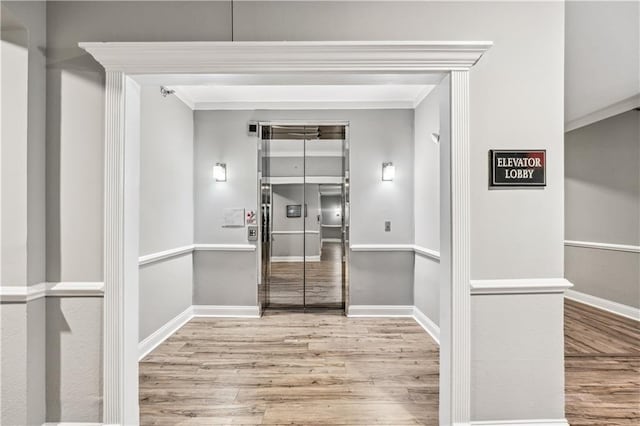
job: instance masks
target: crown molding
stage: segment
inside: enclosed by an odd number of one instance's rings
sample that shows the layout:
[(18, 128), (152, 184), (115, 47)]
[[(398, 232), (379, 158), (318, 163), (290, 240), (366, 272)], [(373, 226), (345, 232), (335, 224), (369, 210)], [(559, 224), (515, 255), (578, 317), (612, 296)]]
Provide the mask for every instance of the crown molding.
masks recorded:
[(578, 129), (619, 114), (624, 113), (640, 106), (640, 93), (639, 93), (630, 97), (575, 119), (565, 122), (565, 132), (569, 132)]
[(119, 71), (131, 74), (158, 73), (245, 73), (250, 72), (263, 73), (284, 72), (289, 73), (312, 72), (346, 72), (350, 73), (381, 72), (417, 73), (435, 71), (469, 70), (493, 43), (484, 41), (458, 42), (391, 41), (277, 42), (226, 42), (89, 42), (79, 43), (80, 47), (88, 52), (108, 71)]

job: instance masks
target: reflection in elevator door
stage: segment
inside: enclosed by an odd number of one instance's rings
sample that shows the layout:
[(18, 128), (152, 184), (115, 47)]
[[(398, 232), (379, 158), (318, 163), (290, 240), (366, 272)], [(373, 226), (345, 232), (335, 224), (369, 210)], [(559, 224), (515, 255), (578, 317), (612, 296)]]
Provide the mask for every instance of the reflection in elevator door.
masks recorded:
[(281, 309), (345, 308), (347, 284), (348, 204), (348, 160), (347, 125), (280, 125), (267, 123), (260, 125), (261, 145), (259, 163), (259, 172), (261, 200), (261, 284), (259, 295), (261, 307)]

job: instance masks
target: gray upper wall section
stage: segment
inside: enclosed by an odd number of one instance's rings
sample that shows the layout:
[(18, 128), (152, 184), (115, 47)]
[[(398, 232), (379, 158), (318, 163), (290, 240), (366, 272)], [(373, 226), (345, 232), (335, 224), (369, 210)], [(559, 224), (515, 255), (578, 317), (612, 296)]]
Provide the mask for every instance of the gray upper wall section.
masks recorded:
[[(195, 189), (196, 243), (246, 243), (245, 229), (222, 228), (223, 209), (232, 207), (256, 209), (257, 199), (257, 138), (246, 135), (246, 123), (251, 120), (333, 120), (350, 122), (351, 163), (351, 216), (352, 220), (351, 239), (353, 244), (413, 243), (413, 110), (320, 110), (316, 111), (195, 111)], [(211, 170), (215, 162), (226, 162), (228, 169), (228, 181), (223, 183), (213, 181)], [(384, 161), (393, 161), (396, 167), (396, 179), (392, 182), (381, 182), (381, 168)], [(384, 223), (387, 219), (392, 221), (392, 232), (384, 233)]]
[(640, 245), (640, 112), (633, 110), (567, 133), (565, 137), (566, 178), (565, 183), (565, 217), (566, 239), (593, 242), (636, 245)]
[(140, 180), (140, 238), (139, 242), (140, 256), (192, 244), (194, 240), (194, 186), (193, 182), (194, 150), (193, 111), (174, 96), (163, 97), (158, 86), (142, 87), (141, 94)]

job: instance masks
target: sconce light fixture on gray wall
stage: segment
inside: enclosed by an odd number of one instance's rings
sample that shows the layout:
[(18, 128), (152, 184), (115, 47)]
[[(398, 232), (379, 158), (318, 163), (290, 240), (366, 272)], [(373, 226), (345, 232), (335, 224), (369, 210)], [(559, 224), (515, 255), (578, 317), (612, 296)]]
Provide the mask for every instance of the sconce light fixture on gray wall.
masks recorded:
[(393, 181), (395, 176), (395, 168), (392, 162), (384, 162), (382, 165), (382, 181)]
[(213, 169), (213, 176), (217, 182), (225, 182), (227, 179), (227, 168), (225, 163), (216, 163)]

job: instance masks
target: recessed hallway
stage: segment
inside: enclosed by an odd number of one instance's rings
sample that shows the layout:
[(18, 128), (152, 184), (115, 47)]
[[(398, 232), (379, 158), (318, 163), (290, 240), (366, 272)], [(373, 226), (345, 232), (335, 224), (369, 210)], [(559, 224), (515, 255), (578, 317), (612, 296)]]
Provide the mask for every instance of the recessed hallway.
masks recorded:
[(140, 363), (140, 403), (141, 425), (240, 424), (339, 424), (362, 425), (383, 424), (392, 425), (415, 424), (438, 425), (438, 348), (431, 338), (412, 318), (346, 318), (340, 313), (327, 312), (307, 314), (268, 311), (262, 319), (193, 319)]

